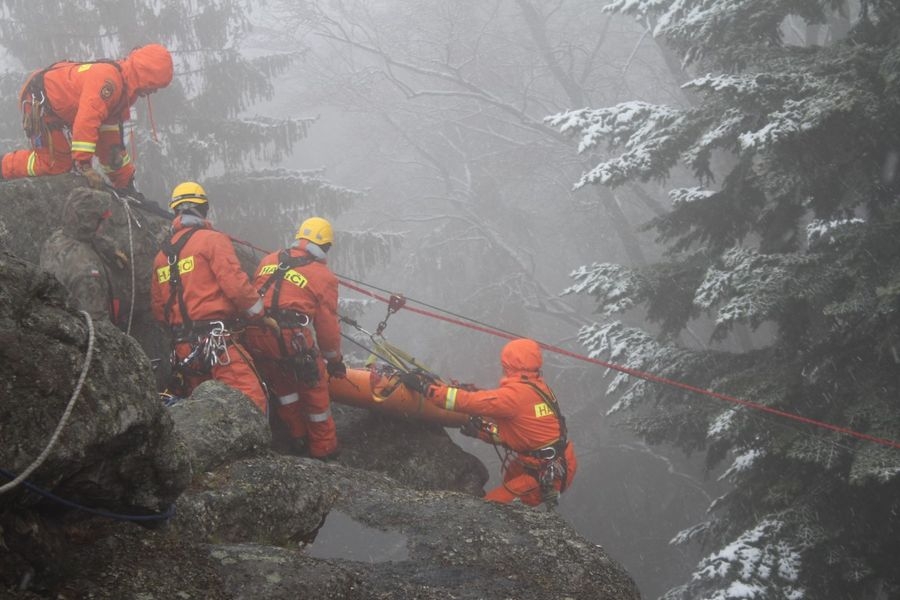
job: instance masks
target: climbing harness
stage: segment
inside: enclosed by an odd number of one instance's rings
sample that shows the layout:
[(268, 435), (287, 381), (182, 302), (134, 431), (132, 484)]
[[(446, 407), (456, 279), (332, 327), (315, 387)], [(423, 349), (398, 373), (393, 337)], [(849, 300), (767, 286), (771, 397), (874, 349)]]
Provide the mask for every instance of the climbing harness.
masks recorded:
[[(318, 362), (318, 351), (314, 344), (309, 341), (309, 331), (310, 317), (303, 313), (289, 309), (284, 309), (279, 306), (282, 285), (292, 270), (312, 263), (316, 259), (310, 256), (293, 257), (286, 248), (278, 253), (278, 264), (266, 280), (258, 290), (259, 296), (263, 297), (272, 289), (271, 299), (267, 314), (275, 320), (279, 327), (279, 332), (273, 332), (278, 342), (280, 358), (259, 357), (263, 360), (272, 360), (288, 367), (292, 370), (296, 379), (309, 387), (315, 386), (320, 377)], [(285, 333), (290, 331), (290, 343), (285, 341)]]
[(88, 344), (84, 363), (74, 390), (68, 402), (65, 410), (53, 434), (41, 454), (21, 473), (10, 482), (0, 487), (0, 495), (16, 487), (43, 463), (58, 440), (62, 430), (67, 423), (74, 408), (77, 399), (80, 393), (91, 364), (95, 337), (92, 319), (89, 313), (83, 310), (79, 311), (85, 318), (88, 329)]
[(171, 324), (171, 315), (176, 299), (182, 318), (182, 327), (189, 332), (192, 328), (192, 324), (183, 295), (183, 288), (180, 275), (180, 252), (188, 241), (201, 228), (197, 227), (191, 227), (173, 244), (170, 238), (161, 244), (161, 249), (166, 256), (169, 273), (170, 294), (163, 308), (165, 321)]
[[(45, 137), (49, 152), (51, 165), (55, 161), (54, 144), (50, 131), (59, 129), (69, 130), (69, 126), (56, 115), (47, 99), (44, 82), (45, 75), (55, 69), (65, 65), (110, 64), (118, 70), (122, 87), (119, 102), (107, 111), (109, 115), (118, 115), (127, 107), (129, 94), (121, 66), (117, 61), (109, 59), (97, 59), (90, 61), (74, 61), (68, 60), (58, 61), (45, 68), (32, 72), (23, 86), (20, 98), (23, 115), (22, 127), (26, 135), (31, 141), (33, 149), (42, 147)], [(120, 121), (119, 126), (120, 132), (124, 129)]]
[[(171, 361), (173, 372), (173, 387), (179, 391), (183, 391), (185, 387), (184, 377), (206, 377), (214, 366), (225, 366), (232, 363), (228, 348), (231, 337), (230, 328), (237, 325), (237, 321), (214, 320), (208, 321), (195, 321), (191, 319), (184, 300), (183, 289), (180, 274), (180, 253), (187, 242), (201, 228), (192, 226), (174, 243), (168, 240), (162, 244), (162, 250), (166, 256), (169, 273), (170, 294), (163, 309), (165, 321), (171, 323), (172, 310), (177, 300), (182, 319), (181, 325), (172, 326), (173, 342)], [(180, 359), (178, 355), (178, 344), (189, 343), (191, 348), (188, 354)]]

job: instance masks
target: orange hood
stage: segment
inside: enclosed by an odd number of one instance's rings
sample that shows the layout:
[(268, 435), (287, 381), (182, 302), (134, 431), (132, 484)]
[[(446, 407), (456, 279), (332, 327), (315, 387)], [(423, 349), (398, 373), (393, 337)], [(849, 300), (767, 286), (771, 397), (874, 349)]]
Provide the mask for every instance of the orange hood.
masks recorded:
[(136, 99), (138, 90), (154, 91), (167, 86), (171, 83), (173, 76), (173, 63), (171, 55), (165, 47), (159, 44), (149, 44), (134, 49), (120, 64), (132, 100)]
[(508, 342), (501, 352), (501, 364), (507, 377), (522, 374), (529, 374), (536, 375), (542, 366), (542, 358), (540, 346), (534, 341), (530, 339), (518, 339)]

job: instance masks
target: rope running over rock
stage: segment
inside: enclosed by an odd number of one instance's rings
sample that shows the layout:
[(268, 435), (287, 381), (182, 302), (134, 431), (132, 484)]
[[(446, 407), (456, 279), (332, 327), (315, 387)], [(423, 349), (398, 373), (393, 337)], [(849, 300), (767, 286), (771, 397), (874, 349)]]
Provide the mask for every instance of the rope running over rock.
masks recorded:
[(49, 442), (36, 460), (13, 480), (0, 487), (0, 494), (4, 493), (13, 489), (23, 482), (26, 478), (42, 464), (49, 454), (56, 443), (71, 414), (89, 370), (92, 358), (94, 343), (94, 329), (91, 315), (84, 310), (80, 311), (86, 320), (88, 328), (88, 345), (85, 360), (78, 381), (66, 408)]

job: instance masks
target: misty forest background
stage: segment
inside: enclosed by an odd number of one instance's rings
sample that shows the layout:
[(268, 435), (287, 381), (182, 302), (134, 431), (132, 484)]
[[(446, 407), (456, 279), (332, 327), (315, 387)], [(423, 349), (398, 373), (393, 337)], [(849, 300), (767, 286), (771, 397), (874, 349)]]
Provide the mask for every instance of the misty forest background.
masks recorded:
[[(137, 44), (159, 41), (173, 50), (177, 74), (172, 86), (152, 96), (152, 117), (143, 101), (136, 105), (130, 138), (138, 166), (137, 187), (163, 205), (176, 182), (196, 178), (211, 194), (216, 227), (270, 250), (289, 241), (299, 220), (314, 213), (332, 219), (338, 234), (331, 262), (337, 273), (544, 342), (895, 443), (878, 443), (628, 376), (547, 352), (545, 373), (562, 401), (580, 459), (579, 477), (558, 510), (579, 530), (625, 565), (648, 598), (900, 598), (900, 394), (900, 207), (897, 176), (900, 163), (900, 9), (894, 0), (418, 0), (414, 2), (262, 0), (1, 0), (0, 139), (5, 150), (24, 144), (15, 98), (26, 72), (64, 58), (120, 57)], [(444, 376), (491, 387), (499, 376), (497, 355), (505, 340), (403, 311), (392, 317), (385, 335)], [(385, 315), (385, 306), (343, 288), (361, 324), (371, 330)], [(498, 470), (492, 448), (459, 437), (459, 443)], [(366, 353), (348, 343), (347, 352), (360, 361)]]

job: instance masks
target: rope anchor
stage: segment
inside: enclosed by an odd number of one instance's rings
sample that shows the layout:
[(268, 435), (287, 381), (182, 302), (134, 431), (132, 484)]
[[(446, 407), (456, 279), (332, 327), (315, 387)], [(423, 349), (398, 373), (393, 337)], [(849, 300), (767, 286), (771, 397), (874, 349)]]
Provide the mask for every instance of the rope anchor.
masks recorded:
[(381, 335), (387, 325), (387, 322), (390, 316), (398, 311), (405, 306), (406, 298), (401, 294), (391, 294), (388, 302), (387, 313), (384, 319), (377, 326), (375, 334), (376, 336)]

